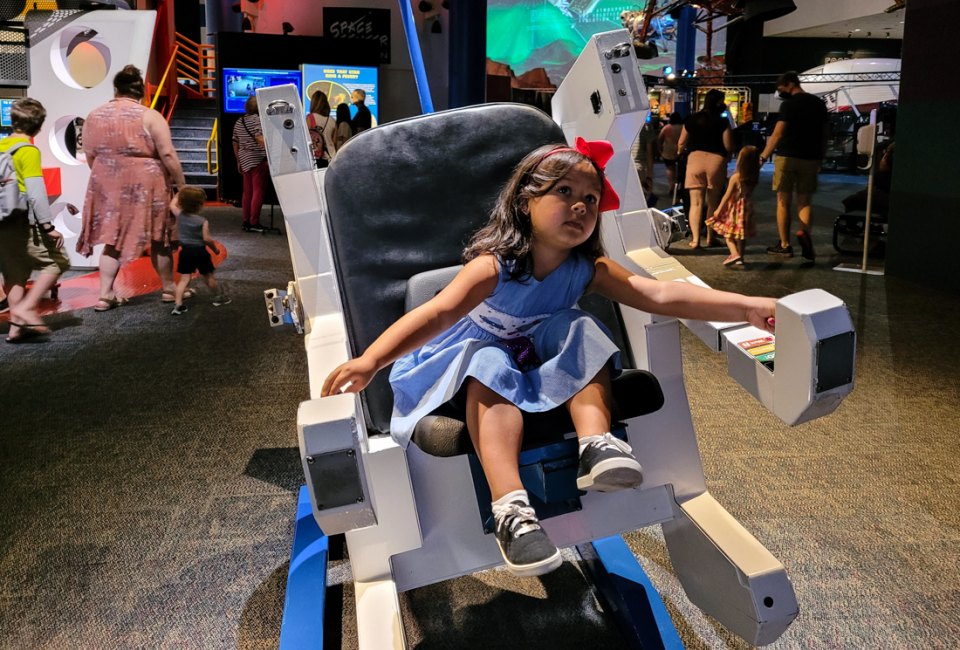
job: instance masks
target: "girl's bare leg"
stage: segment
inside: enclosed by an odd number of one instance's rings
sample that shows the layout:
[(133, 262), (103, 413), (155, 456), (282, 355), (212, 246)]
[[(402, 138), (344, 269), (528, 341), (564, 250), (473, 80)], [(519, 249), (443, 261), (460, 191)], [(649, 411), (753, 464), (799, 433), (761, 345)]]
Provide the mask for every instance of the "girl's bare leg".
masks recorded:
[(523, 422), (520, 410), (513, 404), (476, 380), (470, 378), (467, 388), (467, 427), (485, 475), (494, 501), (511, 492), (524, 489), (519, 474), (519, 456), (523, 435)]
[(588, 436), (601, 436), (611, 430), (612, 394), (609, 370), (605, 367), (579, 392), (570, 399), (566, 404), (579, 439)]
[(612, 397), (609, 369), (605, 367), (579, 392), (566, 403), (574, 423), (580, 445), (580, 464), (577, 480), (578, 489), (608, 492), (640, 486), (642, 480), (642, 467), (633, 455), (629, 445), (610, 434), (611, 425)]
[(741, 256), (738, 246), (737, 241), (731, 237), (725, 237), (725, 242), (731, 255), (727, 259), (732, 259)]

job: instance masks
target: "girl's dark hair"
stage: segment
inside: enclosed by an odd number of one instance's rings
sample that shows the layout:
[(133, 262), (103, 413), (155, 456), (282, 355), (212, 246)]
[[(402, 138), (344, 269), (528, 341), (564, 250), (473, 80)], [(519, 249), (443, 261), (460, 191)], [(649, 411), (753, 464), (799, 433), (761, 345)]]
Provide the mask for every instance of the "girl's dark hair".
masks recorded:
[(669, 117), (669, 124), (674, 125), (678, 125), (683, 123), (683, 119), (679, 112), (673, 112)]
[[(509, 277), (522, 282), (530, 278), (533, 270), (532, 247), (532, 225), (530, 215), (522, 210), (530, 200), (545, 195), (575, 166), (588, 161), (598, 173), (598, 201), (602, 183), (603, 173), (589, 158), (565, 145), (552, 144), (538, 148), (522, 159), (515, 169), (510, 179), (501, 191), (486, 225), (474, 234), (463, 253), (463, 261), (467, 262), (483, 254), (492, 253), (505, 262), (513, 262)], [(600, 235), (600, 219), (588, 239), (574, 250), (593, 260), (605, 254)], [(545, 158), (546, 155), (559, 147), (564, 149)]]
[(315, 91), (311, 97), (309, 112), (318, 114), (324, 117), (330, 116), (331, 108), (326, 94), (321, 91)]
[(140, 70), (134, 65), (127, 65), (114, 76), (113, 83), (116, 95), (139, 100), (142, 99), (145, 93), (143, 76)]
[(736, 170), (740, 176), (740, 184), (752, 187), (756, 186), (759, 182), (760, 160), (760, 153), (758, 148), (754, 146), (744, 146), (739, 152), (736, 163)]
[(337, 106), (336, 113), (336, 122), (339, 124), (343, 122), (350, 122), (350, 113), (348, 105), (344, 103), (342, 103)]

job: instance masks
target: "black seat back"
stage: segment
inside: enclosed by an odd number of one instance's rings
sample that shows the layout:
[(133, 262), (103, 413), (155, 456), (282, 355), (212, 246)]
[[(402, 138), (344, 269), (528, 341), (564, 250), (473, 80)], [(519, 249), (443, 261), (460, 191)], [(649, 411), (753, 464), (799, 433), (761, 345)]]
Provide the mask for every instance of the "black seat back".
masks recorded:
[[(564, 142), (563, 133), (550, 117), (535, 108), (517, 104), (486, 104), (393, 122), (358, 134), (337, 155), (325, 174), (324, 187), (333, 253), (353, 355), (364, 351), (387, 327), (403, 315), (407, 280), (420, 272), (459, 264), (462, 250), (472, 233), (486, 222), (498, 193), (524, 155), (543, 144)], [(392, 395), (386, 371), (381, 371), (362, 395), (368, 426), (375, 432), (388, 433), (392, 408)]]

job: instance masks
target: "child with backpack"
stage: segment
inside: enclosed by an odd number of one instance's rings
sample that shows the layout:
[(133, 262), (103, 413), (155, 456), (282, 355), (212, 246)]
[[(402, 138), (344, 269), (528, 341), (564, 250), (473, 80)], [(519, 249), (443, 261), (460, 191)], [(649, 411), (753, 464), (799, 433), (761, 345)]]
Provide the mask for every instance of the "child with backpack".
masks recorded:
[(206, 194), (200, 187), (184, 186), (170, 203), (171, 212), (177, 217), (178, 232), (181, 245), (176, 269), (180, 276), (176, 284), (175, 297), (175, 306), (170, 314), (179, 316), (188, 310), (187, 306), (183, 304), (183, 299), (192, 274), (199, 271), (210, 289), (217, 292), (212, 304), (217, 307), (228, 304), (232, 301), (225, 293), (223, 287), (219, 286), (214, 276), (214, 267), (207, 247), (215, 254), (219, 254), (219, 248), (210, 234), (208, 221), (200, 215), (206, 199)]
[[(9, 329), (6, 339), (7, 343), (17, 343), (49, 333), (49, 328), (44, 325), (38, 311), (40, 299), (55, 286), (60, 275), (70, 267), (69, 260), (63, 252), (64, 236), (55, 229), (42, 174), (40, 152), (32, 143), (32, 138), (38, 134), (46, 118), (46, 111), (39, 101), (25, 97), (13, 103), (11, 110), (12, 135), (0, 141), (0, 272), (9, 305)], [(35, 270), (39, 273), (28, 291), (26, 285)]]

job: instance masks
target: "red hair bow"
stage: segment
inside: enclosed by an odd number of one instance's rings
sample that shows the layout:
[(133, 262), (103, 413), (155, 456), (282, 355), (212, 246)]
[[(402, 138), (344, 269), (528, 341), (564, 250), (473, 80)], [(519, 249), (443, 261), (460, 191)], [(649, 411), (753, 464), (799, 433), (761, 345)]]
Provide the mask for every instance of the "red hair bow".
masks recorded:
[(607, 163), (615, 152), (610, 142), (604, 140), (586, 141), (584, 138), (577, 136), (574, 148), (564, 147), (553, 150), (547, 156), (557, 152), (575, 150), (591, 160), (600, 172), (602, 180), (602, 187), (600, 200), (598, 206), (600, 212), (617, 209), (621, 206), (619, 196), (603, 171)]

